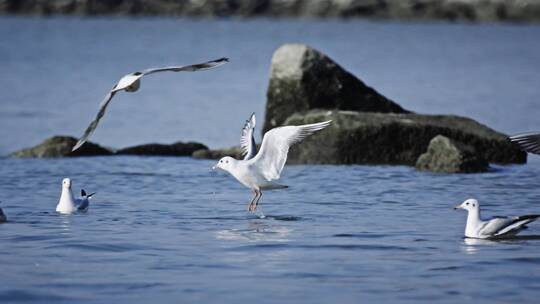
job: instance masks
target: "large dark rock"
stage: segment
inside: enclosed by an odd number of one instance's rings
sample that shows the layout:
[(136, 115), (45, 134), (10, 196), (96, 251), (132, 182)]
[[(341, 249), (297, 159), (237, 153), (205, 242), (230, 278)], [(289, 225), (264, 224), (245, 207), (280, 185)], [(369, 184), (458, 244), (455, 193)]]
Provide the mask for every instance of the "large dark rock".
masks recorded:
[(348, 111), (314, 111), (304, 114), (296, 114), (287, 119), (283, 125), (296, 125), (312, 123), (333, 119), (331, 126), (309, 137), (303, 142), (295, 146), (290, 150), (288, 163), (329, 164), (400, 164), (414, 166), (419, 156), (425, 152), (432, 138), (440, 134), (459, 142), (472, 146), (480, 157), (490, 162), (504, 164), (526, 162), (526, 154), (508, 141), (506, 135), (495, 131), (471, 119), (450, 115), (389, 114), (352, 112)]
[(118, 150), (115, 154), (122, 155), (135, 155), (158, 156), (191, 156), (194, 151), (201, 150), (203, 151), (209, 149), (201, 143), (191, 142), (186, 143), (180, 142), (168, 145), (166, 144), (156, 144), (156, 143), (140, 145), (126, 148)]
[(20, 150), (12, 153), (10, 156), (15, 157), (27, 158), (28, 157), (40, 158), (61, 157), (84, 156), (95, 156), (112, 155), (113, 152), (105, 148), (91, 142), (87, 142), (77, 150), (73, 152), (70, 151), (76, 143), (78, 139), (68, 136), (55, 136), (45, 140), (45, 141), (38, 145), (30, 148)]
[(480, 156), (472, 146), (471, 146), (460, 143), (441, 135), (436, 135), (430, 142), (426, 153), (420, 155), (416, 163), (416, 169), (423, 171), (430, 171), (440, 173), (475, 173), (488, 171), (489, 166), (488, 162)]
[(272, 60), (269, 85), (267, 93), (266, 114), (263, 133), (276, 126), (281, 126), (286, 119), (293, 113), (307, 111), (313, 109), (334, 109), (367, 112), (398, 113), (404, 113), (408, 112), (399, 105), (383, 96), (373, 89), (367, 86), (361, 81), (341, 67), (327, 56), (314, 49), (302, 44), (285, 44), (275, 51)]

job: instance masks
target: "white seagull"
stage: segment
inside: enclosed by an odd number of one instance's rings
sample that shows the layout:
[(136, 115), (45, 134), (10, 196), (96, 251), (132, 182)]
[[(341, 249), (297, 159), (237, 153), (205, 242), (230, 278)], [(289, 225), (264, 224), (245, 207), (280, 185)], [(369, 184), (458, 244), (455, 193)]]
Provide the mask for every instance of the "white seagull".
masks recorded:
[(55, 211), (64, 214), (70, 214), (77, 211), (87, 211), (89, 206), (89, 200), (95, 193), (95, 192), (87, 195), (84, 189), (81, 190), (81, 198), (75, 199), (72, 192), (71, 187), (71, 180), (68, 178), (64, 178), (62, 182), (62, 190), (60, 198)]
[(468, 199), (453, 209), (464, 209), (468, 211), (467, 222), (465, 232), (465, 237), (472, 238), (486, 239), (493, 238), (499, 238), (517, 235), (521, 231), (527, 228), (526, 225), (536, 220), (540, 217), (540, 214), (536, 214), (510, 217), (494, 217), (486, 221), (482, 221), (480, 214), (480, 206), (477, 200), (473, 199)]
[(509, 137), (510, 141), (516, 144), (524, 151), (531, 153), (540, 155), (540, 133), (523, 133), (521, 134), (517, 134)]
[(81, 147), (95, 131), (100, 120), (104, 115), (108, 105), (115, 94), (119, 91), (134, 92), (138, 90), (140, 86), (140, 80), (143, 76), (159, 72), (170, 71), (174, 72), (187, 71), (201, 71), (211, 69), (222, 65), (228, 62), (229, 58), (221, 58), (219, 59), (203, 63), (184, 66), (173, 66), (158, 68), (147, 69), (140, 72), (131, 73), (124, 76), (115, 84), (111, 90), (100, 103), (98, 112), (95, 118), (86, 129), (83, 135), (72, 149), (74, 151)]
[(253, 113), (251, 118), (247, 121), (242, 131), (241, 144), (242, 149), (245, 156), (243, 160), (237, 160), (229, 156), (221, 158), (213, 168), (214, 170), (219, 168), (229, 173), (245, 186), (253, 190), (254, 196), (248, 206), (248, 210), (252, 212), (256, 210), (259, 201), (262, 196), (262, 190), (279, 189), (289, 187), (275, 183), (279, 178), (287, 159), (287, 156), (290, 146), (299, 142), (308, 136), (329, 126), (332, 120), (318, 123), (296, 126), (285, 126), (275, 128), (267, 132), (264, 136), (260, 150), (256, 154), (256, 147), (253, 135), (253, 131), (255, 127), (255, 116)]

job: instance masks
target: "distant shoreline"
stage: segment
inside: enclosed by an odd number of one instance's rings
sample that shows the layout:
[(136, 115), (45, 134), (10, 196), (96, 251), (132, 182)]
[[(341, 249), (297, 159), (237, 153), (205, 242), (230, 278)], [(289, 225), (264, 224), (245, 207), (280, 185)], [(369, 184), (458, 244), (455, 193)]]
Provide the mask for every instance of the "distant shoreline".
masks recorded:
[(120, 0), (116, 1), (96, 0), (0, 0), (0, 15), (21, 15), (40, 16), (63, 15), (86, 16), (157, 16), (180, 17), (226, 17), (249, 18), (259, 17), (272, 18), (310, 18), (317, 19), (328, 18), (393, 20), (432, 21), (503, 22), (540, 22), (540, 0), (374, 0), (370, 1), (312, 0), (225, 0), (218, 1), (188, 0), (173, 1), (169, 0)]

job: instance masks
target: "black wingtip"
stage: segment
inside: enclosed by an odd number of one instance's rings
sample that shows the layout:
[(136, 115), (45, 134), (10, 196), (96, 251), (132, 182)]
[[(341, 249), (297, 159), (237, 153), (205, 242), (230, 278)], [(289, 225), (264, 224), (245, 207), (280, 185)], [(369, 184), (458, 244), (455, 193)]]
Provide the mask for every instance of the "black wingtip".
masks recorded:
[(84, 197), (86, 196), (86, 193), (84, 189), (81, 189), (81, 196)]
[(225, 57), (223, 57), (214, 61), (218, 62), (222, 62), (220, 61), (229, 62), (230, 61), (229, 58)]

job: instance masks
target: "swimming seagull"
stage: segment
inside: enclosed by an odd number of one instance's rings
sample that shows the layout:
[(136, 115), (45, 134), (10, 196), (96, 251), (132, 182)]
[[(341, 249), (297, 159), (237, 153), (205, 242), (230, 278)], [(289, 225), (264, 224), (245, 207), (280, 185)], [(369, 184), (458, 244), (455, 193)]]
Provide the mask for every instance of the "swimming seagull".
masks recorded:
[(510, 217), (494, 217), (486, 221), (483, 221), (480, 216), (480, 206), (477, 200), (473, 199), (468, 199), (453, 209), (464, 209), (468, 211), (467, 222), (465, 232), (465, 237), (472, 238), (486, 239), (491, 238), (498, 238), (512, 236), (527, 228), (526, 225), (536, 220), (540, 217), (540, 214), (536, 214)]
[(253, 136), (253, 129), (255, 126), (255, 117), (253, 113), (251, 117), (247, 122), (243, 128), (241, 142), (242, 149), (245, 156), (243, 160), (237, 160), (229, 156), (221, 158), (218, 162), (212, 169), (221, 169), (229, 173), (245, 186), (253, 190), (254, 196), (248, 206), (248, 210), (252, 212), (256, 210), (259, 201), (262, 196), (262, 190), (279, 189), (289, 187), (275, 183), (279, 178), (287, 159), (287, 155), (290, 147), (294, 144), (298, 143), (308, 136), (329, 126), (332, 120), (318, 123), (296, 126), (285, 126), (272, 129), (265, 134), (259, 152), (255, 153), (256, 148)]
[(56, 211), (63, 214), (70, 214), (77, 211), (87, 211), (89, 206), (89, 199), (96, 193), (87, 194), (83, 188), (81, 191), (81, 198), (75, 199), (72, 192), (71, 187), (71, 180), (68, 178), (64, 178), (62, 182), (62, 190), (60, 198), (56, 208)]
[(105, 97), (100, 104), (98, 112), (95, 119), (90, 124), (85, 131), (83, 135), (72, 149), (74, 151), (81, 147), (93, 133), (97, 127), (98, 123), (105, 113), (107, 107), (114, 95), (118, 92), (123, 90), (127, 92), (134, 92), (138, 90), (140, 86), (140, 80), (143, 76), (159, 72), (170, 71), (174, 72), (187, 71), (202, 71), (218, 67), (228, 62), (229, 58), (221, 58), (219, 59), (203, 63), (185, 66), (174, 66), (148, 69), (138, 72), (131, 73), (124, 76), (114, 85), (109, 93)]
[(531, 153), (540, 155), (540, 133), (521, 133), (523, 134), (519, 134), (508, 137), (510, 141), (516, 144), (524, 151)]

